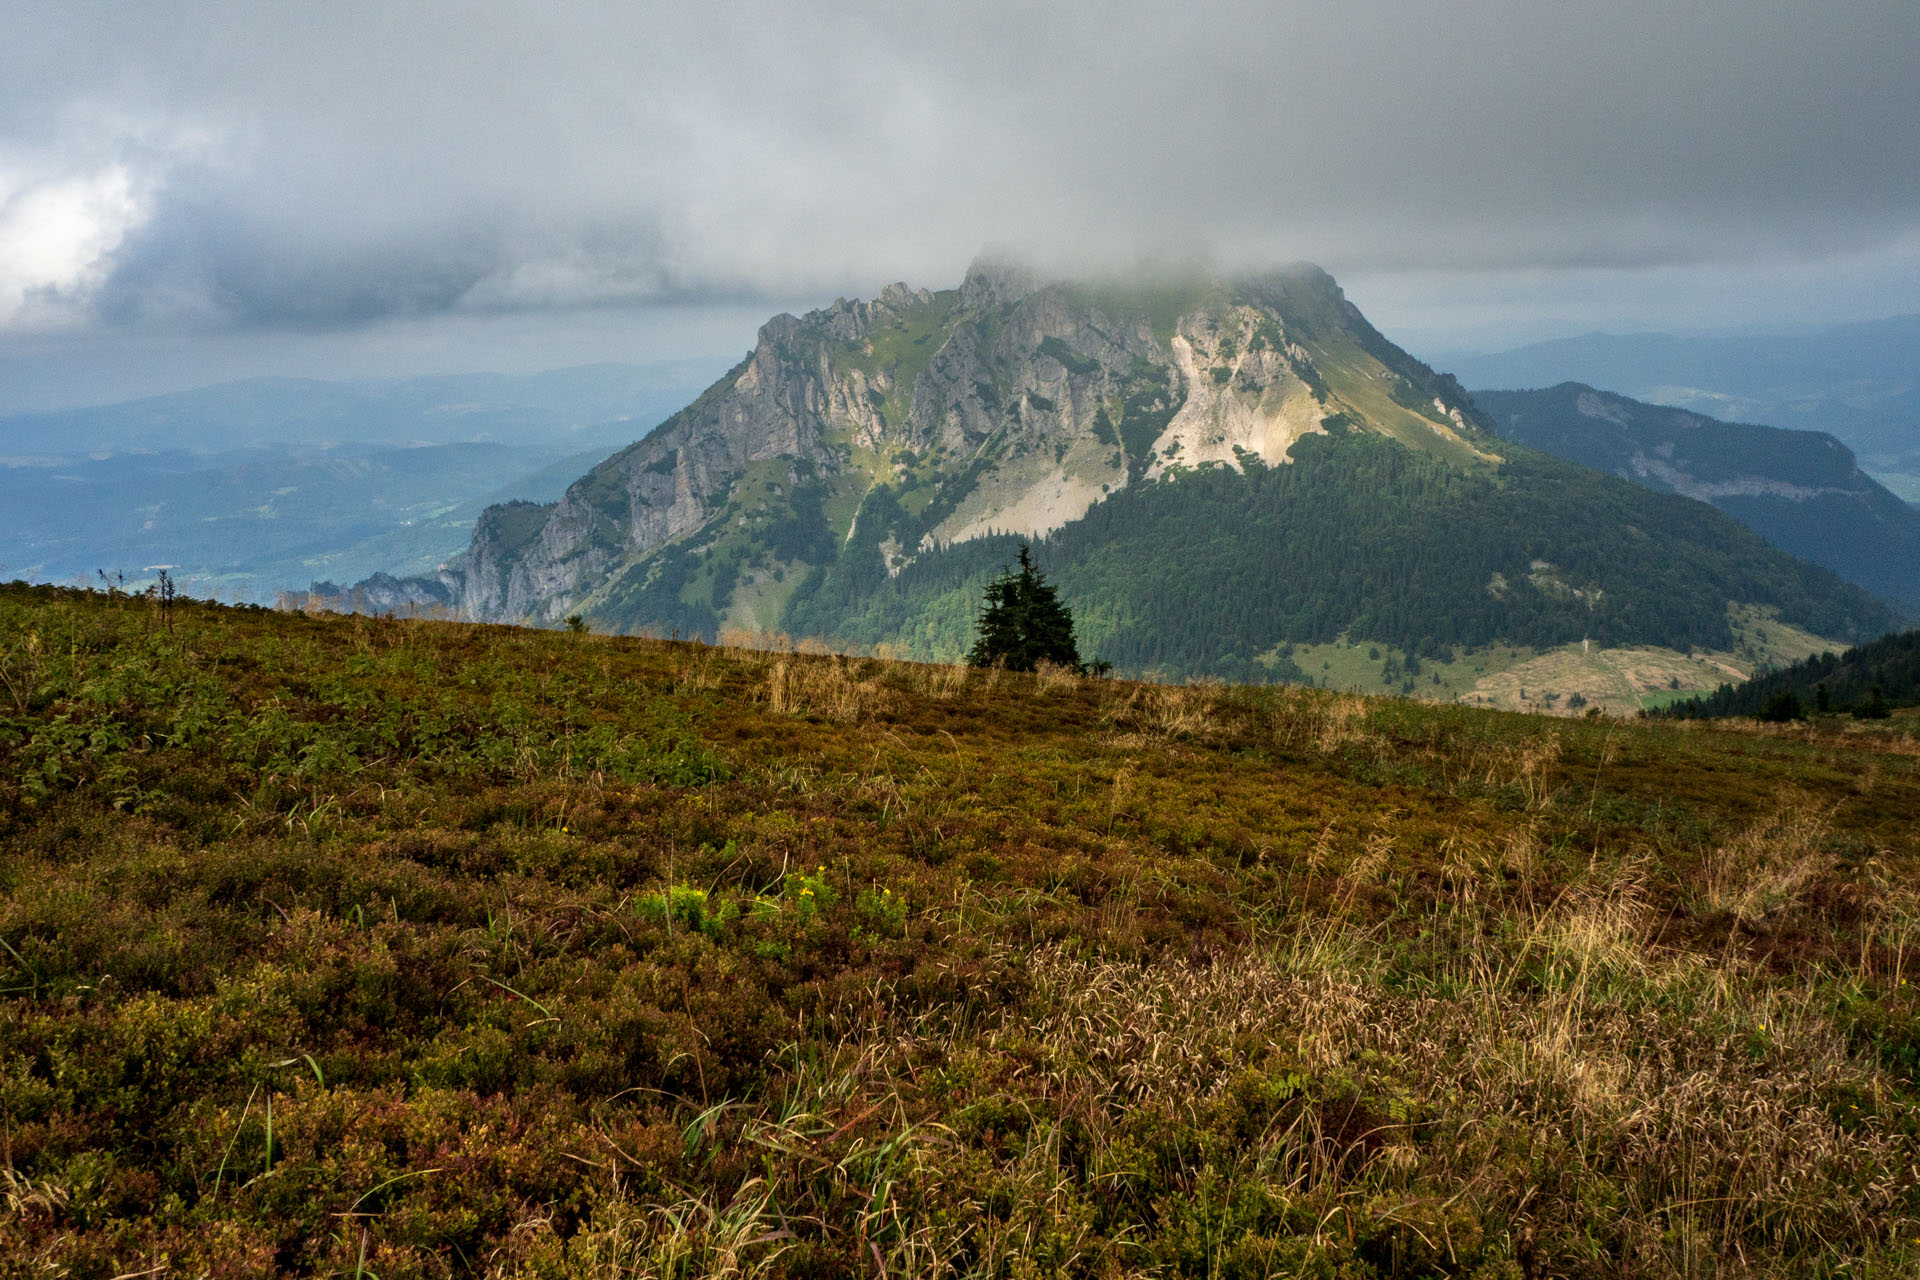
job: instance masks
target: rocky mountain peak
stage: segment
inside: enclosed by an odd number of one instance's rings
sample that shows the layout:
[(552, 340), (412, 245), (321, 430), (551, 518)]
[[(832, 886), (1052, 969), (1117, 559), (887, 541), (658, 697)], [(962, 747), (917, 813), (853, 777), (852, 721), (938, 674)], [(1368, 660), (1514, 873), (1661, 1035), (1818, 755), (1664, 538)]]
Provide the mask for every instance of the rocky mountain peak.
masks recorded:
[(961, 288), (961, 305), (969, 309), (979, 309), (1015, 303), (1040, 289), (1043, 283), (1039, 273), (1029, 266), (1010, 257), (996, 254), (982, 254), (968, 266)]
[(803, 327), (800, 319), (788, 313), (780, 313), (763, 323), (758, 332), (757, 339), (757, 346), (763, 348), (779, 346), (789, 343), (796, 337)]
[(1303, 264), (1236, 280), (1191, 266), (1090, 281), (1049, 281), (1026, 263), (987, 254), (971, 264), (959, 289), (939, 293), (894, 282), (867, 301), (843, 298), (810, 314), (769, 319), (748, 359), (651, 435), (599, 465), (550, 508), (505, 511), (479, 522), (466, 558), (446, 571), (446, 584), (469, 617), (550, 620), (583, 610), (630, 625), (682, 613), (688, 591), (698, 591), (721, 624), (776, 627), (787, 582), (871, 539), (889, 575), (923, 554), (999, 533), (1048, 535), (1125, 489), (1202, 470), (1285, 466), (1300, 440), (1335, 429), (1372, 431), (1464, 467), (1497, 461), (1459, 389), (1379, 336), (1320, 269)]
[(903, 282), (895, 282), (884, 287), (874, 299), (874, 305), (896, 315), (917, 304), (923, 305), (932, 301), (932, 293), (925, 288), (915, 289)]

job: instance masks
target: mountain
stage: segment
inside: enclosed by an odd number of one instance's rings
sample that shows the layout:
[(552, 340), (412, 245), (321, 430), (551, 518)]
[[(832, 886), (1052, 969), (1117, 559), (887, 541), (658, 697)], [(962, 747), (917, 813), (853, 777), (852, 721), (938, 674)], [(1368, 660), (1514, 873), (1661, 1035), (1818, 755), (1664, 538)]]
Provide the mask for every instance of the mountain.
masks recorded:
[(1830, 434), (1724, 422), (1692, 412), (1644, 403), (1573, 382), (1542, 390), (1470, 392), (1501, 437), (1660, 490), (1706, 501), (1736, 518), (1777, 547), (1816, 563), (1920, 616), (1920, 512), (1861, 471), (1848, 448)]
[(1545, 387), (1570, 380), (1610, 388), (1636, 398), (1732, 420), (1831, 433), (1859, 454), (1863, 467), (1906, 500), (1920, 499), (1920, 314), (1787, 335), (1688, 337), (1660, 334), (1615, 335), (1597, 334), (1540, 343), (1495, 354), (1449, 354), (1442, 359), (1468, 386)]
[(1751, 716), (1778, 715), (1782, 709), (1852, 711), (1868, 714), (1890, 708), (1920, 705), (1920, 634), (1920, 630), (1890, 635), (1838, 655), (1830, 653), (1814, 656), (1740, 685), (1724, 685), (1711, 695), (1675, 703), (1666, 713), (1686, 717)]
[(1384, 659), (1398, 681), (1458, 647), (1653, 644), (1732, 651), (1741, 607), (1818, 637), (1861, 638), (1896, 623), (1891, 610), (1825, 571), (1787, 557), (1711, 507), (1627, 484), (1499, 439), (1460, 387), (1383, 339), (1323, 271), (1308, 265), (1230, 280), (1195, 273), (1115, 282), (1047, 282), (1014, 265), (979, 263), (956, 291), (891, 286), (874, 299), (769, 321), (749, 356), (657, 431), (586, 473), (556, 503), (499, 505), (480, 518), (468, 551), (432, 584), (466, 617), (550, 624), (579, 611), (603, 628), (715, 635), (726, 629), (816, 635), (837, 646), (890, 646), (915, 656), (952, 658), (965, 650), (982, 584), (1016, 553), (1016, 537), (1041, 538), (1040, 561), (1080, 620), (1084, 652), (1130, 669), (1257, 678), (1302, 676), (1290, 647), (1371, 638), (1403, 650)]

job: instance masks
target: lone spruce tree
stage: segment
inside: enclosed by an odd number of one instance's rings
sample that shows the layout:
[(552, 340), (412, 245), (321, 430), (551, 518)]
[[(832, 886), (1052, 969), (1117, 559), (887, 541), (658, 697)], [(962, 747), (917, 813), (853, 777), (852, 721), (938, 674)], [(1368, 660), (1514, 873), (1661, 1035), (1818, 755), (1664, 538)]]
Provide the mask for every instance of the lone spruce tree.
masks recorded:
[(966, 657), (969, 665), (981, 667), (1001, 665), (1012, 671), (1033, 671), (1042, 660), (1082, 670), (1069, 609), (1058, 601), (1056, 588), (1048, 584), (1033, 564), (1028, 546), (1023, 543), (1018, 552), (1019, 569), (1007, 568), (986, 587), (985, 607), (978, 621), (976, 641)]

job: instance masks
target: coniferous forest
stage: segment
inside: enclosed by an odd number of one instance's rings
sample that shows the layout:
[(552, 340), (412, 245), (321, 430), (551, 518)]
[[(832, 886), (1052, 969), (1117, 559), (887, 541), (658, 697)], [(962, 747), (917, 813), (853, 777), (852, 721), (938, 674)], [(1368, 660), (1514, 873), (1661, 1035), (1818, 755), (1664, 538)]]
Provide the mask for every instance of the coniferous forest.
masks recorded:
[(1754, 716), (1794, 713), (1849, 712), (1871, 716), (1899, 707), (1920, 705), (1920, 630), (1889, 635), (1839, 654), (1818, 655), (1739, 685), (1724, 685), (1711, 695), (1679, 702), (1664, 710), (1666, 714), (1685, 717)]
[[(1083, 653), (1128, 670), (1258, 680), (1300, 678), (1287, 662), (1255, 659), (1286, 644), (1325, 642), (1344, 633), (1427, 657), (1498, 642), (1544, 647), (1579, 641), (1725, 649), (1732, 644), (1726, 607), (1730, 598), (1775, 606), (1784, 620), (1821, 635), (1863, 640), (1898, 626), (1898, 613), (1826, 571), (1771, 550), (1754, 534), (1701, 503), (1648, 490), (1522, 449), (1500, 469), (1459, 469), (1378, 438), (1348, 433), (1299, 441), (1292, 464), (1266, 468), (1250, 458), (1243, 474), (1219, 467), (1120, 491), (1035, 546), (1037, 555), (1077, 619)], [(1017, 537), (991, 537), (924, 554), (890, 578), (877, 548), (885, 538), (918, 536), (905, 521), (868, 520), (868, 503), (856, 540), (799, 588), (788, 610), (787, 630), (846, 646), (905, 640), (911, 649), (950, 656), (965, 650), (983, 585), (1017, 552)]]

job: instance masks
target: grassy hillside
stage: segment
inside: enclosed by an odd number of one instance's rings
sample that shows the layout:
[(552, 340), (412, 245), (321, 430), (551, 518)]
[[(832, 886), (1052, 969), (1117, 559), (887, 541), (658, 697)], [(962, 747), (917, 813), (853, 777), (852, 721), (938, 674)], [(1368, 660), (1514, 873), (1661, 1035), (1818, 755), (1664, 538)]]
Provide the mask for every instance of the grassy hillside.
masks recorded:
[(1459, 651), (1450, 659), (1421, 659), (1411, 651), (1346, 639), (1318, 645), (1288, 646), (1272, 655), (1276, 668), (1285, 657), (1308, 683), (1324, 688), (1366, 693), (1388, 693), (1518, 711), (1580, 716), (1593, 707), (1609, 714), (1628, 716), (1713, 692), (1716, 688), (1832, 650), (1833, 643), (1781, 621), (1773, 610), (1732, 606), (1727, 615), (1735, 641), (1731, 648), (1678, 650), (1645, 645), (1609, 647), (1575, 643), (1543, 651), (1504, 644)]
[(1164, 687), (405, 620), (280, 615), (13, 587), (0, 590), (0, 1271), (8, 1275), (749, 1276), (1910, 1276), (1920, 1264), (1920, 1046), (1913, 981), (1920, 935), (1920, 728), (1910, 716), (1829, 732), (1540, 718), (1289, 688)]

